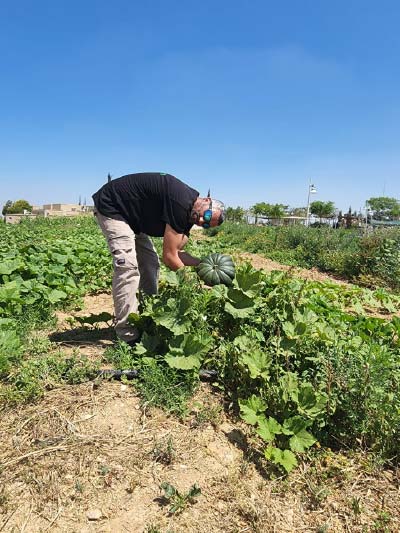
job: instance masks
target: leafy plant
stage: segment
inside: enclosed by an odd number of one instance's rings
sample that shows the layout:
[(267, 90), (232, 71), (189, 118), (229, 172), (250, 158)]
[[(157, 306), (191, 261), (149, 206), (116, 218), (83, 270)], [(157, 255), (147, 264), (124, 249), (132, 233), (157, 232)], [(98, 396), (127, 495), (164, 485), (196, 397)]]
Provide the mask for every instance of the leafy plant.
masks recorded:
[(195, 484), (191, 486), (189, 490), (185, 493), (180, 493), (174, 486), (167, 482), (163, 482), (160, 487), (164, 492), (164, 497), (170, 505), (169, 510), (169, 514), (179, 514), (186, 508), (188, 504), (194, 504), (201, 493), (201, 489)]

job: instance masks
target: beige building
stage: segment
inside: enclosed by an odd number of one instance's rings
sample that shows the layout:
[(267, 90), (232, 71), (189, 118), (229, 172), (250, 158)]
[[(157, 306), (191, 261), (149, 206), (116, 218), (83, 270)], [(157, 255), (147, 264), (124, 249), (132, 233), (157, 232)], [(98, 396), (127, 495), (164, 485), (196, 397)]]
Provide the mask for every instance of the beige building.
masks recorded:
[(32, 211), (33, 214), (45, 216), (74, 216), (86, 214), (93, 212), (93, 206), (88, 206), (76, 204), (69, 204), (54, 203), (50, 204), (45, 204), (42, 206), (33, 206)]
[(52, 216), (73, 216), (86, 215), (93, 212), (95, 206), (88, 206), (76, 204), (66, 204), (56, 203), (54, 204), (45, 204), (42, 206), (32, 206), (32, 210), (31, 213), (24, 212), (23, 214), (9, 214), (4, 217), (5, 222), (14, 224), (20, 222), (21, 219), (34, 218), (41, 216), (47, 217)]
[(11, 224), (15, 224), (19, 223), (22, 219), (33, 219), (37, 217), (37, 215), (35, 214), (8, 214), (4, 216), (4, 221), (7, 223)]

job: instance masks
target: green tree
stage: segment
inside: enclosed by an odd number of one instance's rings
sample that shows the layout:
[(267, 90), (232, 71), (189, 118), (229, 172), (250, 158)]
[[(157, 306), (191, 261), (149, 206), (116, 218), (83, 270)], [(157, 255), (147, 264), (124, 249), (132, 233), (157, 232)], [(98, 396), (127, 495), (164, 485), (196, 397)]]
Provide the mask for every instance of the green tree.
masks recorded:
[(7, 208), (7, 214), (21, 214), (25, 211), (23, 210), (31, 211), (32, 209), (32, 205), (27, 201), (22, 199), (16, 201), (12, 203), (10, 207)]
[(373, 197), (366, 201), (368, 207), (373, 213), (375, 218), (381, 219), (389, 217), (391, 219), (400, 217), (400, 202), (396, 198), (388, 197)]
[(333, 202), (314, 201), (310, 205), (310, 213), (318, 217), (319, 217), (321, 223), (322, 218), (332, 218), (335, 213), (335, 207)]
[(13, 203), (11, 200), (7, 200), (3, 207), (2, 211), (2, 215), (6, 215), (11, 207)]
[(264, 202), (260, 202), (251, 207), (251, 211), (252, 213), (255, 217), (255, 224), (257, 224), (259, 215), (260, 216), (266, 216), (266, 211), (268, 210), (268, 206), (269, 205)]
[(271, 204), (264, 202), (260, 202), (251, 207), (251, 211), (255, 216), (255, 222), (256, 224), (259, 216), (261, 216), (272, 219), (282, 218), (285, 214), (288, 206), (281, 204)]
[(282, 204), (266, 204), (266, 207), (267, 206), (265, 215), (269, 218), (279, 219), (283, 217), (285, 214), (288, 206), (286, 206)]
[(244, 214), (245, 213), (244, 209), (238, 206), (237, 208), (227, 207), (225, 215), (227, 220), (235, 222), (239, 222), (243, 220)]

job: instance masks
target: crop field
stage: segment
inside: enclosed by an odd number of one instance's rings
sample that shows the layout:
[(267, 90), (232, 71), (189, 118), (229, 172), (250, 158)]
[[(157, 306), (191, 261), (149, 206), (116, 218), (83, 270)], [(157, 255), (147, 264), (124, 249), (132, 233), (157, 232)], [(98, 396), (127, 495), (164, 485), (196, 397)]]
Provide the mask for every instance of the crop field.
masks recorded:
[[(231, 254), (237, 269), (232, 285), (207, 286), (190, 267), (175, 273), (162, 268), (158, 295), (141, 298), (140, 314), (130, 316), (143, 335), (134, 349), (116, 341), (112, 327), (111, 260), (102, 235), (90, 216), (70, 219), (39, 220), (11, 226), (0, 224), (0, 436), (0, 531), (43, 532), (47, 531), (214, 532), (399, 532), (400, 528), (400, 231), (381, 231), (371, 234), (326, 228), (266, 228), (226, 223), (217, 230), (193, 231), (189, 251), (200, 258), (215, 252)], [(138, 370), (136, 379), (113, 380), (105, 370)]]

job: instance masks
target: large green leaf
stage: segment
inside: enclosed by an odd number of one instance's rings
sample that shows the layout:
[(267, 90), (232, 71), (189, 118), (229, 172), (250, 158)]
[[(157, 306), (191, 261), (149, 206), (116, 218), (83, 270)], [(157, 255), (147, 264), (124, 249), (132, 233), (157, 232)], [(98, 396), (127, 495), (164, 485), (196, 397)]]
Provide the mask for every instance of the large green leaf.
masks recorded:
[(168, 271), (162, 273), (162, 279), (165, 280), (166, 283), (172, 286), (176, 286), (179, 285), (179, 280), (177, 275), (176, 272), (169, 270)]
[(12, 301), (17, 302), (21, 302), (23, 301), (20, 296), (19, 286), (15, 281), (11, 281), (0, 286), (0, 301), (5, 302), (10, 302)]
[(67, 298), (68, 294), (63, 291), (56, 289), (52, 289), (47, 296), (48, 300), (53, 304), (54, 304), (66, 298)]
[(272, 442), (274, 439), (276, 434), (282, 434), (282, 426), (273, 418), (269, 416), (268, 420), (264, 418), (259, 419), (257, 433), (265, 442)]
[(234, 284), (243, 292), (250, 297), (254, 297), (258, 295), (261, 287), (262, 271), (253, 269), (249, 264), (237, 270), (235, 279)]
[(259, 414), (264, 412), (268, 406), (266, 404), (259, 396), (253, 395), (246, 400), (239, 400), (240, 411), (241, 413), (241, 418), (247, 423), (251, 425), (256, 425), (259, 420)]
[(168, 365), (173, 368), (184, 370), (188, 370), (198, 368), (200, 368), (200, 361), (198, 357), (194, 356), (182, 356), (166, 355), (165, 359)]
[(224, 299), (227, 297), (228, 291), (228, 287), (225, 285), (219, 284), (221, 285), (217, 285), (213, 286), (210, 290), (210, 293), (214, 298), (219, 299)]
[(23, 261), (19, 258), (15, 258), (13, 259), (0, 262), (0, 275), (9, 275), (23, 266)]
[(275, 464), (282, 466), (288, 473), (297, 465), (297, 461), (296, 457), (292, 451), (288, 450), (282, 450), (275, 447), (269, 446), (265, 451), (265, 456), (267, 460), (269, 460)]
[(309, 424), (310, 422), (305, 421), (301, 416), (294, 416), (284, 420), (282, 432), (286, 435), (292, 435), (297, 433), (301, 431), (306, 428)]
[(169, 348), (172, 353), (177, 352), (177, 354), (181, 353), (186, 356), (194, 355), (200, 357), (204, 355), (209, 352), (212, 347), (214, 341), (212, 336), (199, 331), (198, 333), (191, 333), (178, 337), (176, 337), (171, 340)]
[(191, 324), (190, 320), (185, 320), (185, 318), (181, 316), (178, 316), (176, 312), (168, 311), (163, 314), (159, 313), (153, 317), (155, 323), (164, 327), (169, 330), (175, 335), (181, 335), (189, 330)]
[(269, 369), (271, 365), (272, 359), (270, 355), (263, 352), (259, 349), (251, 349), (246, 353), (241, 353), (239, 357), (239, 361), (249, 369), (251, 379), (255, 379), (261, 377), (264, 379), (268, 379), (269, 375)]
[(241, 319), (246, 318), (254, 313), (254, 309), (255, 305), (253, 298), (248, 296), (240, 290), (235, 288), (231, 287), (228, 292), (228, 296), (229, 300), (225, 304), (225, 311), (230, 314), (235, 318)]
[(304, 452), (308, 448), (312, 446), (316, 441), (312, 434), (305, 430), (306, 429), (302, 429), (298, 432), (297, 432), (290, 438), (289, 443), (291, 450), (295, 452)]
[(298, 391), (298, 379), (296, 374), (292, 372), (285, 372), (280, 379), (280, 388), (281, 386), (283, 400), (286, 402), (290, 400), (297, 401)]
[(312, 418), (317, 416), (324, 411), (327, 400), (326, 394), (315, 390), (311, 384), (304, 384), (299, 388), (298, 399), (298, 408), (300, 413), (303, 413)]

